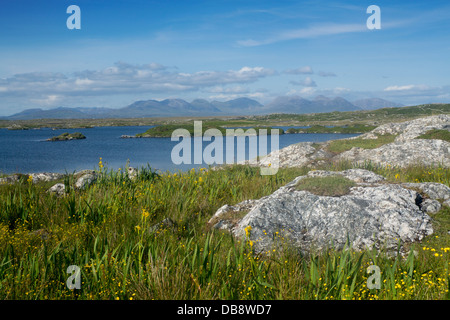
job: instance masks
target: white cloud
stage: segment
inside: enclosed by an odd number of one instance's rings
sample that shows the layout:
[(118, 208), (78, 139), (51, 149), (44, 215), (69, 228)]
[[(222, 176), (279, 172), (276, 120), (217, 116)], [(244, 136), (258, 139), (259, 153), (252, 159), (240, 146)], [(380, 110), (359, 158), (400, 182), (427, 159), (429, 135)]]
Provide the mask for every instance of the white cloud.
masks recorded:
[(304, 80), (300, 81), (290, 81), (291, 84), (296, 85), (300, 85), (306, 87), (317, 87), (317, 85), (315, 81), (310, 77), (306, 77)]
[(237, 93), (242, 94), (247, 93), (250, 91), (248, 89), (241, 86), (227, 87), (219, 86), (217, 86), (210, 89), (207, 89), (206, 92), (215, 93)]
[(287, 95), (299, 95), (305, 97), (309, 97), (314, 95), (317, 94), (317, 89), (313, 87), (306, 87), (299, 90), (295, 89), (293, 89), (287, 92)]
[(78, 78), (75, 80), (75, 84), (78, 86), (83, 86), (90, 85), (94, 83), (94, 81), (86, 78), (84, 79), (78, 79)]
[(219, 94), (211, 95), (208, 97), (209, 99), (220, 100), (229, 100), (243, 97), (255, 99), (262, 99), (266, 98), (266, 94), (263, 92), (253, 92), (251, 93), (241, 94), (237, 93), (235, 94), (231, 94), (225, 93), (227, 94)]
[(61, 99), (62, 97), (58, 95), (48, 95), (42, 98), (30, 99), (30, 101), (34, 102), (42, 106), (48, 106), (50, 107), (55, 106), (63, 99)]
[(303, 80), (302, 84), (303, 86), (308, 87), (316, 87), (317, 85), (314, 80), (309, 77), (307, 77)]
[[(0, 97), (4, 95), (28, 96), (32, 99), (42, 99), (42, 96), (60, 95), (65, 96), (126, 94), (179, 92), (189, 90), (195, 91), (204, 88), (255, 82), (262, 78), (276, 74), (274, 70), (261, 67), (253, 67), (245, 66), (237, 70), (217, 71), (201, 71), (190, 73), (171, 71), (166, 67), (155, 63), (144, 65), (133, 65), (123, 62), (119, 62), (114, 65), (100, 70), (88, 70), (77, 72), (67, 76), (59, 73), (36, 73), (18, 74), (6, 79), (0, 79)], [(233, 90), (244, 90), (235, 86)]]
[(333, 92), (336, 94), (341, 94), (350, 92), (351, 90), (347, 88), (341, 87), (337, 87), (333, 89)]
[(401, 86), (393, 85), (395, 86), (390, 86), (385, 88), (384, 91), (403, 91), (418, 90), (422, 91), (430, 89), (430, 87), (425, 85), (405, 85)]
[(284, 73), (291, 74), (313, 74), (313, 70), (312, 67), (308, 66), (304, 66), (296, 69), (289, 69), (284, 71)]

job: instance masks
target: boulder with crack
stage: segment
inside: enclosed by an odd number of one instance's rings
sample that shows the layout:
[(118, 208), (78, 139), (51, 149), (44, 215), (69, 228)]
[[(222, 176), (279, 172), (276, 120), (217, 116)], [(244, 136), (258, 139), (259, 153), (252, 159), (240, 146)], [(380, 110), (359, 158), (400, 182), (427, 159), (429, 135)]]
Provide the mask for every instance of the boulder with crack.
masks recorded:
[[(404, 244), (418, 241), (433, 233), (431, 218), (425, 211), (427, 206), (421, 204), (424, 198), (417, 190), (398, 184), (387, 183), (384, 178), (370, 171), (361, 169), (351, 169), (339, 172), (317, 170), (296, 178), (270, 195), (247, 203), (249, 212), (231, 228), (234, 235), (241, 238), (249, 237), (256, 250), (263, 252), (268, 251), (279, 244), (286, 242), (306, 253), (312, 250), (321, 250), (332, 246), (337, 249), (342, 249), (347, 243), (357, 250), (376, 248), (396, 249), (399, 243)], [(325, 177), (328, 176), (340, 176), (356, 182), (346, 195), (338, 196), (321, 196), (308, 191), (297, 189), (297, 184), (307, 177)], [(234, 208), (224, 206), (218, 210), (215, 218), (225, 214), (227, 208)], [(440, 198), (450, 197), (449, 192)], [(434, 189), (440, 188), (434, 185)]]

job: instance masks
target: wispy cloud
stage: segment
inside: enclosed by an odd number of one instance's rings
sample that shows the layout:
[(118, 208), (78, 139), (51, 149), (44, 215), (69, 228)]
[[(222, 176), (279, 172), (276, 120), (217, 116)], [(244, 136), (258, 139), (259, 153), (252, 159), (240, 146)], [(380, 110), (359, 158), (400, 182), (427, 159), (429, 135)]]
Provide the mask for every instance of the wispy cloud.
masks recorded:
[(389, 86), (384, 89), (384, 91), (398, 91), (396, 92), (405, 91), (417, 90), (421, 91), (428, 90), (431, 88), (429, 86), (421, 84), (422, 85), (416, 85), (412, 84), (410, 85), (404, 85), (400, 86), (396, 85), (392, 86)]
[(347, 33), (364, 32), (368, 30), (365, 24), (323, 24), (308, 27), (308, 28), (288, 30), (283, 31), (268, 38), (260, 40), (249, 39), (245, 40), (239, 40), (237, 45), (248, 47), (266, 45), (284, 41), (299, 39), (315, 38), (317, 37), (341, 34)]
[(337, 75), (335, 73), (331, 72), (319, 71), (318, 74), (319, 76), (324, 77), (336, 77)]

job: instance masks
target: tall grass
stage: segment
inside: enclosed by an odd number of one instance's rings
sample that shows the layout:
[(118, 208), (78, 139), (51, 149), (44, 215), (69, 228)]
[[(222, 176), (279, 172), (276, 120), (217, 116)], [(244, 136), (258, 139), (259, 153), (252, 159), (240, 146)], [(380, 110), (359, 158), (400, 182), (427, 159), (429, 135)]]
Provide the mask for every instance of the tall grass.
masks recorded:
[[(207, 222), (217, 209), (226, 203), (231, 204), (268, 195), (297, 176), (306, 174), (309, 169), (280, 169), (276, 176), (261, 176), (258, 169), (245, 166), (234, 166), (220, 170), (192, 170), (188, 172), (156, 173), (150, 167), (142, 168), (134, 179), (130, 179), (125, 169), (111, 170), (102, 166), (98, 169), (100, 176), (97, 182), (85, 191), (74, 190), (74, 176), (65, 179), (67, 194), (61, 197), (46, 193), (47, 186), (23, 181), (17, 185), (0, 185), (0, 299), (444, 299), (448, 298), (449, 268), (449, 236), (447, 232), (450, 210), (445, 208), (435, 215), (436, 232), (419, 245), (412, 246), (409, 257), (392, 256), (382, 251), (355, 252), (351, 247), (339, 251), (331, 249), (304, 256), (286, 243), (283, 250), (275, 249), (268, 254), (255, 253), (251, 242), (246, 239), (236, 239), (226, 232), (209, 228)], [(373, 168), (379, 173), (394, 181), (432, 180), (449, 184), (449, 171), (442, 168), (415, 168), (407, 169), (385, 168)], [(373, 263), (381, 268), (382, 287), (378, 289), (367, 289), (367, 267)], [(68, 290), (66, 283), (69, 276), (66, 272), (69, 265), (78, 265), (81, 269), (81, 290)]]

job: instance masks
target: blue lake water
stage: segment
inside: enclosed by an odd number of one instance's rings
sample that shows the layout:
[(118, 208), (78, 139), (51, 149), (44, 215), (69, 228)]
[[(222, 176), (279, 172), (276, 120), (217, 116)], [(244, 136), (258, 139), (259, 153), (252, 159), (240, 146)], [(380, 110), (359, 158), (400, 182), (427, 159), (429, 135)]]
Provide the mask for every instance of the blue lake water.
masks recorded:
[[(62, 129), (54, 130), (50, 128), (45, 128), (33, 130), (14, 130), (0, 129), (0, 173), (14, 173), (57, 172), (62, 173), (97, 168), (100, 156), (108, 168), (118, 169), (125, 166), (129, 159), (129, 166), (138, 167), (149, 165), (153, 168), (163, 171), (188, 170), (192, 168), (207, 167), (207, 164), (174, 164), (171, 157), (172, 149), (180, 142), (165, 138), (120, 139), (121, 135), (134, 135), (145, 131), (151, 126), (128, 126), (126, 127), (100, 127), (85, 129)], [(287, 134), (279, 136), (279, 149), (303, 141), (319, 142), (356, 136), (358, 134)], [(56, 136), (64, 132), (82, 132), (87, 139), (69, 141), (53, 142), (45, 141), (51, 137)], [(203, 149), (212, 142), (206, 141), (201, 142), (201, 138), (191, 138), (193, 148), (194, 142), (202, 144)], [(272, 137), (268, 136), (268, 152), (272, 151), (270, 143)], [(234, 151), (237, 159), (237, 142)], [(286, 130), (291, 127), (278, 127)], [(248, 146), (245, 153), (248, 159)], [(224, 141), (224, 153), (227, 152)]]

